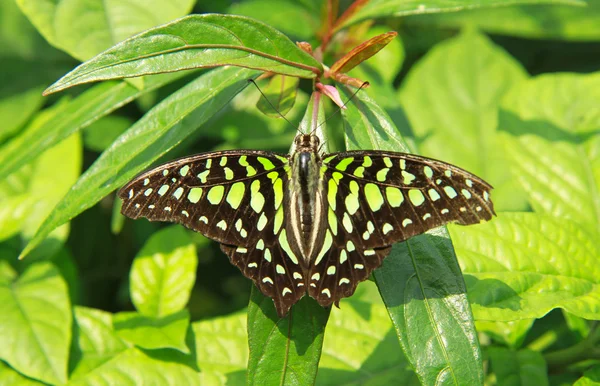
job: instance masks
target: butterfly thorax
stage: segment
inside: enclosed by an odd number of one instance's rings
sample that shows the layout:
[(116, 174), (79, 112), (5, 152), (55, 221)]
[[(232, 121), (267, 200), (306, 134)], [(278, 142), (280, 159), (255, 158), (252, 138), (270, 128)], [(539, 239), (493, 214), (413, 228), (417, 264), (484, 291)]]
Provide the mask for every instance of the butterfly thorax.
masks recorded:
[(323, 190), (322, 181), (319, 174), (321, 160), (318, 153), (319, 141), (317, 137), (312, 135), (299, 135), (295, 140), (296, 147), (291, 159), (291, 172), (292, 176), (289, 186), (289, 228), (288, 232), (291, 236), (291, 245), (302, 257), (306, 263), (313, 259), (323, 241), (322, 222), (324, 217), (322, 213), (323, 209), (322, 194)]

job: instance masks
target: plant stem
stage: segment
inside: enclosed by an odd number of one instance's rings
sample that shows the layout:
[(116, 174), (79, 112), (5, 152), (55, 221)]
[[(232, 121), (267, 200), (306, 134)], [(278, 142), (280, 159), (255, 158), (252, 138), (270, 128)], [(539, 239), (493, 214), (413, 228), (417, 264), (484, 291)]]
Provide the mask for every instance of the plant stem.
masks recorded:
[(600, 339), (600, 330), (596, 321), (588, 336), (582, 341), (572, 346), (565, 349), (555, 351), (544, 355), (546, 361), (550, 372), (556, 372), (575, 363), (590, 359), (600, 359), (600, 347), (596, 347)]

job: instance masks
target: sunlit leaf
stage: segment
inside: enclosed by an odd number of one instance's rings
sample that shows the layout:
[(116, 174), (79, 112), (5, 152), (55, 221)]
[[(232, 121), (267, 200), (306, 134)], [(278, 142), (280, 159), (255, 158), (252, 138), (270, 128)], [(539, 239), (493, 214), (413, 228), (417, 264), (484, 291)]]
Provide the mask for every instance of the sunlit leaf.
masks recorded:
[(231, 65), (244, 67), (304, 78), (313, 78), (322, 72), (320, 63), (299, 48), (280, 32), (260, 22), (245, 17), (226, 15), (208, 14), (187, 16), (171, 23), (149, 30), (133, 37), (111, 48), (73, 70), (47, 89), (45, 93), (53, 93), (80, 84), (103, 80), (177, 71), (188, 69)]
[(140, 313), (153, 317), (165, 317), (183, 309), (189, 300), (191, 290), (195, 282), (197, 262), (196, 249), (191, 239), (183, 228), (178, 226), (171, 226), (153, 234), (135, 258), (132, 267), (130, 277), (130, 290), (132, 302)]
[(127, 349), (127, 345), (117, 336), (113, 329), (112, 322), (112, 314), (104, 311), (89, 308), (79, 307), (75, 307), (74, 312), (74, 332), (73, 343), (71, 347), (70, 360), (69, 368), (71, 369), (70, 379), (76, 379), (82, 377), (96, 369)]
[(411, 69), (399, 95), (423, 155), (442, 160), (466, 169), (484, 179), (494, 187), (492, 196), (496, 210), (523, 210), (527, 208), (527, 202), (523, 191), (506, 166), (507, 160), (502, 151), (502, 143), (497, 137), (499, 103), (510, 88), (526, 78), (526, 73), (518, 62), (484, 36), (473, 32), (468, 32), (435, 46), (424, 58)]
[(513, 174), (528, 194), (528, 200), (536, 212), (549, 214), (558, 218), (571, 219), (588, 226), (591, 231), (600, 235), (600, 106), (596, 103), (600, 95), (600, 75), (552, 74), (531, 79), (513, 90), (506, 97), (500, 117), (500, 128), (505, 131), (506, 149)]
[(466, 227), (452, 226), (450, 230), (469, 291), (469, 298), (476, 318), (482, 320), (496, 320), (505, 321), (541, 317), (554, 308), (560, 308), (586, 319), (600, 320), (600, 268), (597, 263), (597, 258), (600, 254), (597, 235), (572, 221), (533, 213), (502, 213), (489, 223)]
[(14, 280), (6, 280), (0, 276), (0, 304), (2, 304), (2, 317), (0, 321), (0, 335), (4, 341), (0, 348), (0, 359), (6, 361), (10, 366), (24, 375), (50, 384), (65, 383), (67, 379), (67, 364), (69, 347), (72, 333), (71, 329), (72, 319), (67, 287), (57, 271), (51, 264), (42, 262), (29, 266), (23, 274)]
[(86, 60), (117, 43), (137, 33), (142, 31), (185, 15), (190, 11), (195, 1), (191, 0), (173, 0), (169, 1), (155, 0), (125, 0), (109, 2), (99, 2), (80, 0), (58, 2), (43, 0), (16, 0), (20, 7), (40, 32), (51, 44), (67, 52), (77, 59)]

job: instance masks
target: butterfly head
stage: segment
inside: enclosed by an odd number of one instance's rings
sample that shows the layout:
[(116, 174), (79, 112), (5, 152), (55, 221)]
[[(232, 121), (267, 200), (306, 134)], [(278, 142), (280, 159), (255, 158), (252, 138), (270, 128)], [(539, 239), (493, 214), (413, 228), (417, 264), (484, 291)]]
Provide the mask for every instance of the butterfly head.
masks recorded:
[(310, 134), (300, 134), (295, 137), (294, 144), (295, 142), (296, 151), (301, 152), (317, 152), (319, 148), (320, 142), (319, 138), (317, 136)]

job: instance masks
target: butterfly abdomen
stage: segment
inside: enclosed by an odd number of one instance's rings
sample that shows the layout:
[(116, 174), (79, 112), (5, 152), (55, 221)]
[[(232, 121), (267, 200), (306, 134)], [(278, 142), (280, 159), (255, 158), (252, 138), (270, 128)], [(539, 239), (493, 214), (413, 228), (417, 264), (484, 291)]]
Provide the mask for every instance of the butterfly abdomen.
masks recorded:
[(290, 203), (289, 207), (290, 215), (289, 225), (291, 238), (290, 242), (295, 245), (303, 259), (308, 262), (323, 239), (322, 228), (323, 214), (322, 191), (322, 182), (319, 176), (319, 158), (315, 151), (298, 151), (292, 159), (292, 177), (290, 181), (289, 190)]

